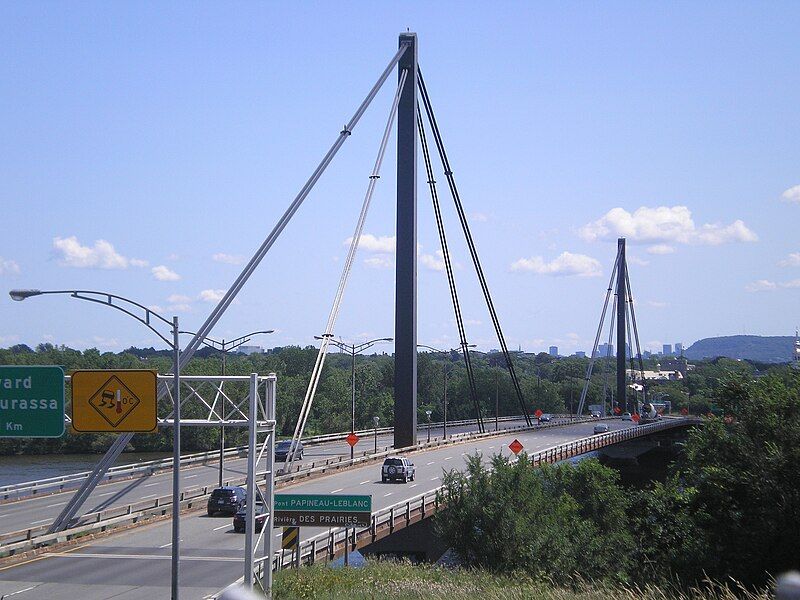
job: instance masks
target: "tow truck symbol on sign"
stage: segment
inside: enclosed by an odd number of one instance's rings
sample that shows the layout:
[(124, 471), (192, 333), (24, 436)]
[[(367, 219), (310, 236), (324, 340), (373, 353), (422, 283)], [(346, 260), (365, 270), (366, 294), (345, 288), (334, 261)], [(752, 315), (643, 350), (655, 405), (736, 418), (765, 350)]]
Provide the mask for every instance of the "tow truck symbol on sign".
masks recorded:
[(89, 400), (89, 404), (113, 427), (117, 427), (134, 409), (140, 402), (133, 392), (120, 380), (116, 376), (112, 376)]

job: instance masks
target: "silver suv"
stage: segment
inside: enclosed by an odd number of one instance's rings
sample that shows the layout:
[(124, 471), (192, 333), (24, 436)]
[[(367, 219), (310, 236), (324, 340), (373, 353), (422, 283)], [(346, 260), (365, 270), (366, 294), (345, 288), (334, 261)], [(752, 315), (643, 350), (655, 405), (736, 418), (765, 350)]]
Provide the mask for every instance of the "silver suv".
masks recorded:
[(395, 457), (387, 457), (384, 462), (382, 468), (382, 482), (386, 482), (392, 480), (401, 480), (404, 482), (413, 481), (415, 477), (415, 468), (413, 462), (407, 458), (394, 456)]

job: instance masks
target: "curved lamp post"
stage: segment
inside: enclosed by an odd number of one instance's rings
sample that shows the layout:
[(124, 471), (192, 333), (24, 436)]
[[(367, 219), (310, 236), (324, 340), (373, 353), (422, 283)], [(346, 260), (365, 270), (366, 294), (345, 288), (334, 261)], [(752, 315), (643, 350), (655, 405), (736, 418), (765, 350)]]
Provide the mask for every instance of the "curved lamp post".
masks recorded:
[[(446, 440), (447, 436), (447, 381), (452, 372), (452, 367), (449, 371), (445, 365), (443, 368), (443, 436)], [(461, 352), (464, 348), (453, 348), (449, 350), (441, 350), (425, 344), (417, 344), (417, 348), (424, 348), (438, 353), (447, 354), (457, 351)], [(466, 349), (475, 348), (477, 344), (466, 344)]]
[[(271, 334), (275, 330), (264, 330), (262, 331), (256, 331), (245, 334), (232, 340), (217, 340), (207, 336), (201, 339), (201, 343), (208, 347), (216, 350), (222, 352), (222, 376), (226, 376), (226, 358), (228, 353), (233, 351), (245, 344), (255, 335), (266, 334)], [(219, 463), (218, 486), (222, 488), (223, 484), (225, 439), (225, 427), (223, 423), (220, 426), (220, 446)], [(188, 331), (181, 331), (178, 333), (197, 336), (197, 333)], [(225, 418), (223, 409), (220, 419), (224, 422)]]
[[(341, 350), (351, 354), (351, 384), (352, 392), (351, 415), (351, 433), (355, 433), (355, 400), (356, 390), (355, 367), (355, 359), (356, 355), (371, 347), (375, 344), (381, 342), (391, 342), (394, 338), (379, 338), (371, 340), (358, 344), (349, 344), (333, 339), (333, 334), (325, 334), (322, 336), (313, 336), (318, 340), (328, 339), (328, 343), (333, 344)], [(351, 445), (351, 460), (354, 459), (354, 446)]]
[[(10, 297), (16, 301), (22, 301), (28, 298), (43, 295), (68, 295), (74, 298), (107, 306), (123, 312), (146, 326), (172, 349), (174, 364), (173, 373), (174, 377), (173, 386), (173, 469), (172, 504), (172, 533), (171, 598), (177, 600), (179, 596), (178, 588), (180, 528), (180, 472), (180, 354), (178, 317), (174, 316), (171, 321), (139, 303), (119, 295), (104, 292), (87, 290), (56, 290), (16, 289), (9, 292)], [(171, 340), (156, 329), (152, 323), (153, 319), (160, 321), (170, 327), (172, 335)], [(144, 315), (136, 314), (136, 310), (141, 311)]]

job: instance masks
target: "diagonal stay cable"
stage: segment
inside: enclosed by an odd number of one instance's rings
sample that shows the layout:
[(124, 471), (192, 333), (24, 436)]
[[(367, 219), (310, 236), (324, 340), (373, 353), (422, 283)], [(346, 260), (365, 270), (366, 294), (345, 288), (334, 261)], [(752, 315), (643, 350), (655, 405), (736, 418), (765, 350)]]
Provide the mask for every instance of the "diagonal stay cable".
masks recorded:
[(428, 180), (442, 251), (449, 288), (461, 345), (467, 371), (471, 397), (474, 405), (479, 431), (484, 433), (484, 425), (474, 377), (458, 294), (440, 206), (426, 135), (421, 114), (418, 107), (416, 117)]
[(634, 303), (627, 266), (626, 264), (626, 285), (629, 296), (629, 305), (632, 317), (633, 329), (639, 365), (641, 373), (643, 389), (643, 395), (645, 402), (647, 399), (647, 389), (645, 381), (643, 359), (641, 351), (638, 331), (638, 327), (635, 314)]
[(375, 163), (369, 177), (369, 182), (342, 272), (336, 294), (334, 299), (307, 390), (293, 435), (292, 442), (286, 459), (284, 471), (290, 472), (294, 459), (294, 455), (304, 431), (311, 409), (316, 391), (321, 375), (333, 331), (339, 312), (344, 293), (363, 229), (372, 197), (377, 181), (380, 177), (380, 171), (400, 99), (407, 78), (408, 70), (403, 70), (401, 75), (381, 141)]
[(619, 250), (615, 260), (605, 298), (602, 311), (593, 346), (586, 372), (584, 385), (576, 414), (581, 415), (583, 411), (593, 370), (596, 354), (608, 306), (614, 280), (617, 271), (619, 260)]
[(418, 79), (421, 96), (425, 110), (437, 147), (444, 171), (475, 269), (500, 346), (505, 359), (518, 400), (527, 425), (531, 426), (531, 419), (529, 410), (524, 400), (522, 392), (500, 323), (496, 312), (465, 213), (455, 182), (452, 171), (424, 81), (421, 70), (418, 69)]

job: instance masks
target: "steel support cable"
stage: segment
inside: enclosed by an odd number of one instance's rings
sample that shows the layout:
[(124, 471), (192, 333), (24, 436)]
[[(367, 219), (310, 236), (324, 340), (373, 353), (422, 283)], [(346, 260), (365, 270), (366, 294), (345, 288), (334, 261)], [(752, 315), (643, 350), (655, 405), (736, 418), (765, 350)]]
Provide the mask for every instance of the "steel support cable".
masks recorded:
[(625, 310), (627, 329), (627, 341), (628, 347), (625, 351), (630, 350), (629, 360), (631, 373), (631, 378), (635, 384), (635, 363), (633, 353), (633, 346), (631, 322), (630, 305), (628, 298), (628, 294), (626, 292), (625, 306), (626, 310)]
[[(398, 50), (334, 143), (278, 222), (226, 293), (188, 344), (181, 352), (178, 363), (181, 370), (185, 367), (240, 291), (306, 198), (363, 115), (408, 47), (408, 44), (403, 44)], [(57, 523), (66, 520), (68, 525), (69, 518), (63, 520), (61, 517), (77, 511), (105, 473), (134, 435), (133, 433), (122, 433), (115, 441), (84, 483), (73, 495), (73, 499), (57, 519)], [(159, 387), (158, 400), (162, 399), (166, 394), (166, 383)]]
[(578, 407), (577, 416), (582, 414), (586, 398), (595, 360), (595, 356), (598, 346), (606, 314), (614, 280), (617, 271), (619, 259), (619, 251), (615, 260), (608, 286), (598, 327), (596, 333), (594, 344), (590, 356), (590, 360), (586, 372), (584, 385)]
[(634, 336), (635, 340), (638, 358), (642, 378), (643, 392), (644, 398), (646, 402), (646, 385), (645, 381), (643, 359), (641, 351), (640, 343), (634, 305), (633, 297), (629, 277), (628, 270), (626, 267), (626, 284), (629, 297), (629, 305), (631, 312)]
[[(617, 299), (615, 294), (613, 303), (608, 337), (606, 349), (606, 358), (611, 359), (611, 349), (615, 324), (616, 314), (616, 305)], [(604, 371), (603, 386), (603, 394), (602, 396), (605, 409), (606, 396), (608, 387), (610, 372), (607, 361)], [(612, 413), (613, 411), (613, 405), (612, 407)]]
[(455, 182), (452, 171), (424, 81), (421, 70), (418, 69), (418, 79), (421, 96), (425, 110), (434, 138), (448, 183), (476, 272), (499, 343), (501, 347), (523, 415), (528, 426), (532, 424), (529, 410), (525, 403), (521, 388), (507, 346), (492, 299), (463, 207)]
[(484, 432), (484, 425), (473, 372), (462, 314), (443, 221), (426, 135), (421, 114), (418, 108), (416, 117), (428, 180), (442, 252), (452, 302), (462, 350), (464, 357), (470, 389), (470, 394), (474, 404), (479, 431)]
[(402, 92), (407, 78), (408, 71), (403, 69), (398, 85), (379, 147), (377, 156), (369, 178), (369, 182), (341, 275), (336, 293), (325, 329), (307, 390), (293, 435), (292, 440), (285, 464), (285, 472), (289, 471), (294, 461), (297, 443), (302, 437), (309, 416), (324, 364), (328, 349), (356, 253), (377, 181), (380, 177), (380, 171), (383, 161)]

